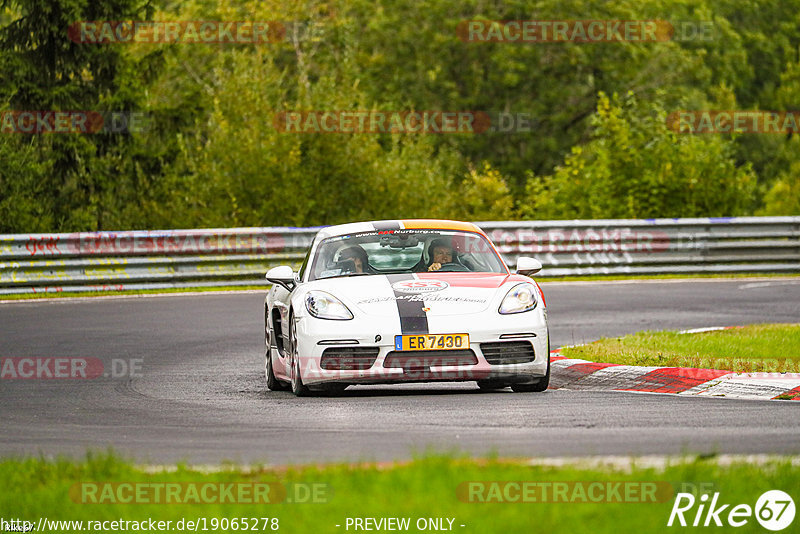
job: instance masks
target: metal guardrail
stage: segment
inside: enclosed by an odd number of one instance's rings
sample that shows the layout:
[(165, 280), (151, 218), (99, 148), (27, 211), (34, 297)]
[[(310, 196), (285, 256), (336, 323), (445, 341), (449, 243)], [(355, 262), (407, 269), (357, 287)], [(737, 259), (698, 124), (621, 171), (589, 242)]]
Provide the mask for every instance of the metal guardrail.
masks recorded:
[[(0, 235), (0, 294), (77, 291), (103, 291), (251, 285), (266, 286), (263, 275), (270, 267), (283, 263), (299, 265), (318, 228), (265, 227), (261, 228)], [(745, 217), (737, 218), (491, 222), (478, 223), (491, 238), (512, 268), (520, 256), (534, 256), (541, 260), (545, 268), (537, 277), (614, 274), (721, 273), (745, 272), (760, 273), (800, 273), (800, 217)]]
[(727, 218), (546, 221), (485, 223), (481, 224), (512, 266), (519, 255), (533, 255), (545, 265), (540, 277), (610, 274), (730, 273), (735, 272), (769, 273), (800, 272), (800, 217), (743, 217)]

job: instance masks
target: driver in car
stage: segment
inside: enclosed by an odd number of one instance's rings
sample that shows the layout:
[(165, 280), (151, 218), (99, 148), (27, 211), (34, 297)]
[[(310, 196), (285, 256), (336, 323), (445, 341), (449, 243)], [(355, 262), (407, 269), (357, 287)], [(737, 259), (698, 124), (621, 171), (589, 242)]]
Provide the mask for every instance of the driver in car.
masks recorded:
[(427, 268), (428, 271), (437, 271), (441, 269), (442, 265), (450, 263), (453, 263), (453, 249), (450, 244), (443, 240), (434, 240), (431, 246), (431, 252), (430, 254), (432, 263)]
[(354, 273), (364, 273), (365, 269), (368, 264), (368, 257), (366, 251), (358, 245), (353, 245), (342, 250), (339, 257), (339, 261), (351, 261), (354, 265)]

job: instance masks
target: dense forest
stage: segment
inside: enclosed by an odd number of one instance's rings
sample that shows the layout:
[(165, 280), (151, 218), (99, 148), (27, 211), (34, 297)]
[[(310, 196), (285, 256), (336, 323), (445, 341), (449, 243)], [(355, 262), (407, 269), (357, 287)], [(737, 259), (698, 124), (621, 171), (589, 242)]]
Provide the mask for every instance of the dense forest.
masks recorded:
[[(796, 133), (685, 133), (669, 127), (667, 117), (678, 110), (757, 110), (792, 111), (800, 109), (800, 0), (675, 0), (599, 2), (576, 0), (310, 0), (152, 1), (139, 0), (0, 0), (0, 207), (0, 233), (251, 226), (304, 226), (383, 218), (438, 217), (480, 221), (585, 218), (629, 218), (800, 214), (800, 142)], [(661, 20), (683, 30), (660, 40), (525, 42), (464, 40), (464, 21), (506, 21)], [(478, 132), (290, 132), (275, 118), (297, 110), (347, 112), (471, 111), (490, 117), (494, 127)], [(149, 42), (145, 39), (92, 42), (74, 33), (79, 21), (272, 21), (271, 38), (260, 42)], [(19, 131), (12, 118), (31, 110), (135, 114), (146, 118), (146, 127), (65, 133)]]

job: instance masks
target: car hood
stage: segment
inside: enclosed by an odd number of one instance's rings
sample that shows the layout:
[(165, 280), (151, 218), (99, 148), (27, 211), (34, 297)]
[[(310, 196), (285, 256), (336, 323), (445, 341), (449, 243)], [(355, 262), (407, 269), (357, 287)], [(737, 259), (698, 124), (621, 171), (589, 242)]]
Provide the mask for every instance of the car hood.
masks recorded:
[(530, 282), (529, 278), (518, 275), (483, 273), (443, 272), (445, 273), (420, 273), (404, 275), (378, 275), (334, 278), (312, 282), (306, 288), (327, 291), (343, 301), (348, 307), (352, 307), (364, 314), (372, 316), (398, 316), (398, 301), (423, 303), (427, 316), (458, 315), (479, 313), (485, 310), (496, 301), (496, 306), (509, 288), (517, 283)]

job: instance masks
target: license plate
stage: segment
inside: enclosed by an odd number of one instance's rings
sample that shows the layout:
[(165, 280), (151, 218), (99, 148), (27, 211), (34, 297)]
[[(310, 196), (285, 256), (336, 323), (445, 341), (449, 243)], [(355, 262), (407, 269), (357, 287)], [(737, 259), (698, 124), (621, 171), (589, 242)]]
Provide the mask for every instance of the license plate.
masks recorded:
[(395, 336), (395, 350), (400, 351), (441, 350), (456, 350), (469, 348), (469, 335), (465, 333), (461, 334), (442, 334), (408, 335), (399, 335)]

